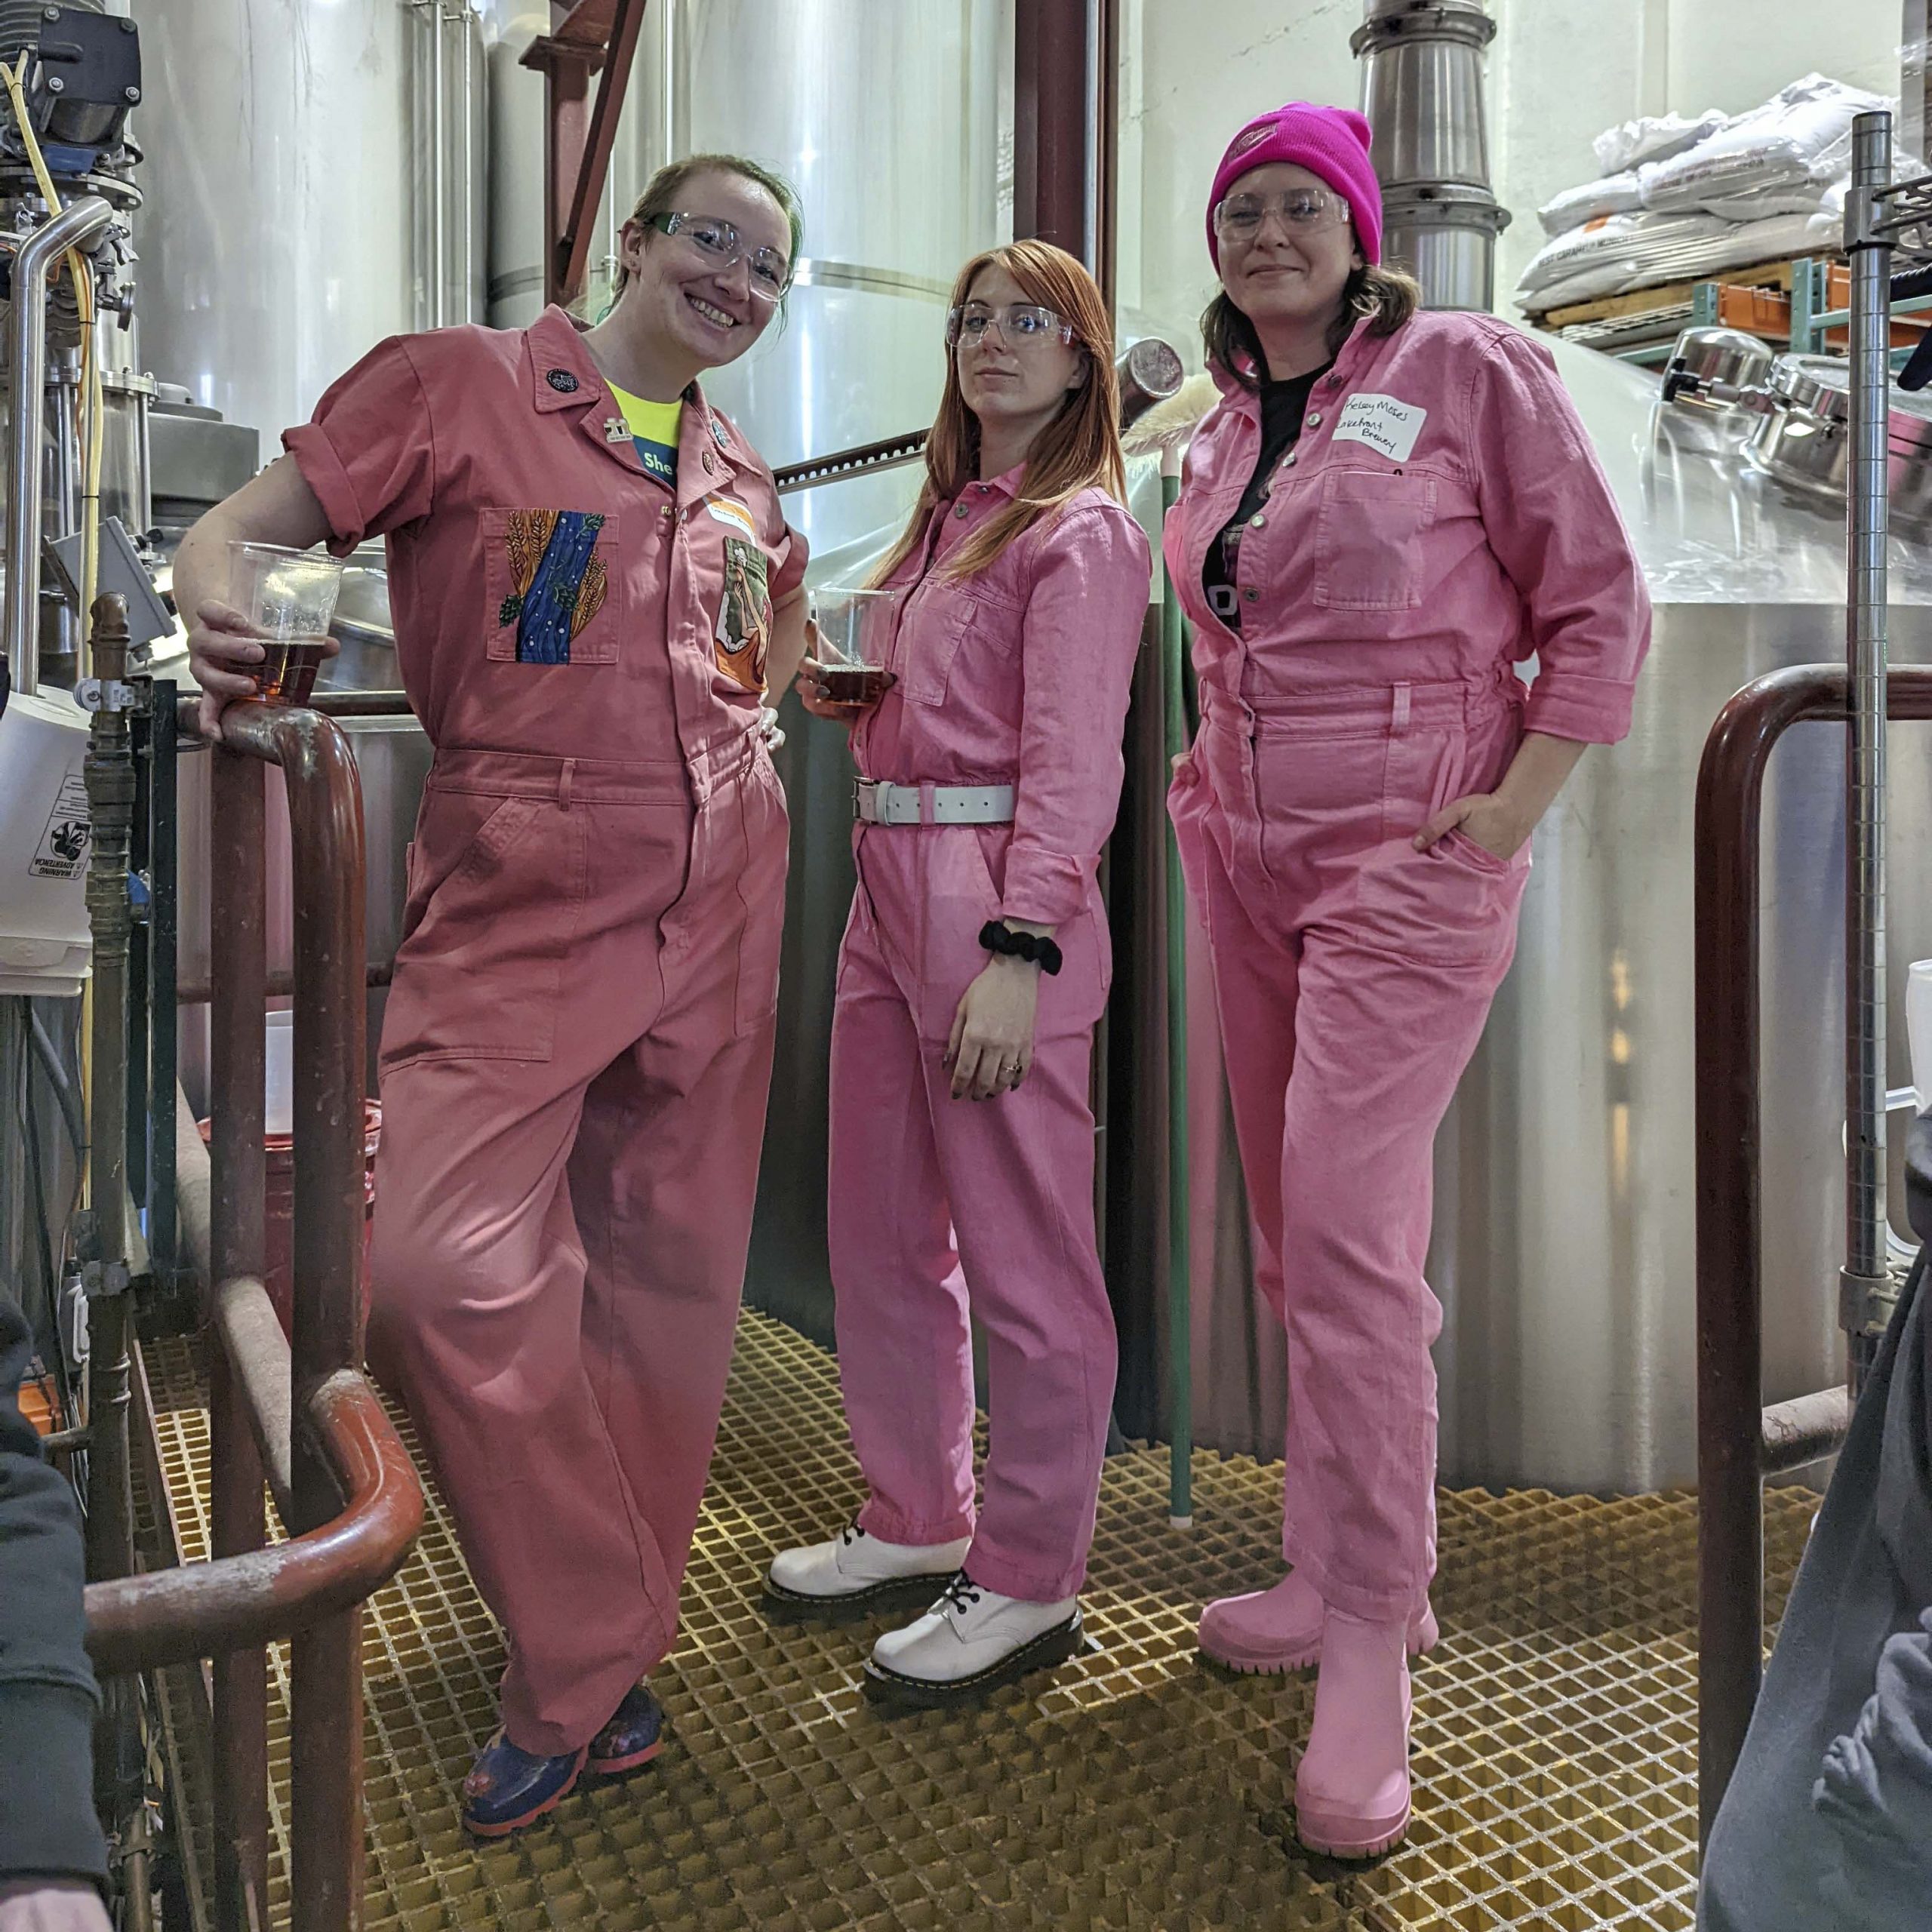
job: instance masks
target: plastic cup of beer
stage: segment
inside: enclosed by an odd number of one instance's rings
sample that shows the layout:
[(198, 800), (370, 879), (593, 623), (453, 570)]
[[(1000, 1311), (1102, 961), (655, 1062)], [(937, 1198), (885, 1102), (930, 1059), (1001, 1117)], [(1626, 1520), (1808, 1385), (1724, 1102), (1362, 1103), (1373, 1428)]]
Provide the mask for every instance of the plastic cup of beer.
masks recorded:
[(328, 633), (342, 580), (343, 565), (325, 552), (239, 541), (229, 543), (229, 603), (245, 618), (266, 654), (256, 675), (260, 702), (273, 706), (298, 706), (309, 702), (321, 662), (328, 653)]
[(897, 609), (903, 595), (901, 590), (825, 588), (811, 593), (811, 616), (817, 639), (812, 654), (820, 667), (817, 679), (823, 694), (833, 702), (863, 708), (876, 703), (896, 680), (887, 667), (895, 629)]

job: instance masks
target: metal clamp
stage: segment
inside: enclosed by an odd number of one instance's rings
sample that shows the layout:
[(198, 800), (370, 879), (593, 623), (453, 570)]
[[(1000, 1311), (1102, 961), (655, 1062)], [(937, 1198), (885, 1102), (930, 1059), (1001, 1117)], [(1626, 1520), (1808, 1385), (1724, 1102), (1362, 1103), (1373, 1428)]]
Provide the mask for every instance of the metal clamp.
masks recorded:
[(1899, 1298), (1899, 1287), (1889, 1275), (1884, 1277), (1858, 1276), (1845, 1269), (1840, 1275), (1839, 1327), (1843, 1333), (1853, 1337), (1881, 1334), (1888, 1325)]
[(74, 688), (73, 697), (78, 706), (92, 713), (103, 711), (112, 712), (131, 712), (142, 708), (142, 694), (137, 686), (128, 683), (91, 677), (79, 680)]

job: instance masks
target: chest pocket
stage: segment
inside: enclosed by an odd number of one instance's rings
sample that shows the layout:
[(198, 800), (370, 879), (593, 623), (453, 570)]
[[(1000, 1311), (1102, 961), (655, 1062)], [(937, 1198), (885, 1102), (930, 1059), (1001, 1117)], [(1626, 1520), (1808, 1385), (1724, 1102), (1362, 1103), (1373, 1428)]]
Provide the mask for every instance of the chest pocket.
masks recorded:
[(943, 704), (963, 656), (965, 675), (970, 676), (974, 660), (1006, 659), (1017, 645), (1021, 617), (1018, 608), (969, 588), (947, 586), (929, 593), (906, 611), (900, 647), (905, 697), (911, 702), (932, 707)]
[(543, 665), (608, 665), (618, 660), (617, 588), (620, 519), (608, 513), (563, 509), (492, 508), (480, 512), (485, 558), (484, 623), (487, 656), (491, 661)]
[(1406, 469), (1331, 469), (1323, 478), (1317, 523), (1313, 600), (1318, 608), (1339, 611), (1404, 611), (1420, 606), (1428, 580), (1423, 541), (1437, 520), (1437, 479)]

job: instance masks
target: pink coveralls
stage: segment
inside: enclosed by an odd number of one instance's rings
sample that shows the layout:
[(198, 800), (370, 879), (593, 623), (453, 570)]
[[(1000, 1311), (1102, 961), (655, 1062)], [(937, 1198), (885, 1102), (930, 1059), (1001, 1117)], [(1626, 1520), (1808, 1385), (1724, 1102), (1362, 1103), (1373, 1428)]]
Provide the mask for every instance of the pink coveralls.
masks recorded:
[(681, 1583), (721, 1408), (749, 1238), (773, 1043), (788, 833), (783, 795), (756, 728), (771, 609), (801, 578), (806, 547), (783, 523), (769, 471), (694, 388), (685, 401), (675, 496), (645, 475), (617, 407), (572, 323), (553, 308), (525, 333), (466, 328), (384, 343), (336, 385), (286, 445), (328, 514), (337, 551), (386, 533), (402, 681), (435, 750), (410, 859), (408, 905), (381, 1047), (383, 1123), (373, 1257), (372, 1361), (406, 1398), (454, 1514), (469, 1566), (509, 1640), (502, 1709), (512, 1743), (544, 1755), (582, 1746), (672, 1641)]
[[(1177, 770), (1170, 801), (1189, 884), (1208, 934), (1235, 1129), (1257, 1229), (1257, 1287), (1285, 1321), (1290, 1376), (1283, 1553), (1332, 1608), (1376, 1622), (1405, 1620), (1420, 1608), (1433, 1571), (1436, 1387), (1430, 1352), (1442, 1314), (1421, 1272), (1430, 1228), (1432, 1142), (1512, 957), (1529, 851), (1502, 860), (1457, 830), (1420, 853), (1411, 838), (1446, 802), (1497, 785), (1527, 730), (1581, 741), (1614, 743), (1629, 729), (1634, 680), (1648, 645), (1649, 601), (1612, 498), (1546, 352), (1491, 317), (1426, 312), (1383, 339), (1359, 326), (1312, 395), (1303, 430), (1238, 549), (1238, 635), (1212, 616), (1201, 586), (1204, 554), (1238, 506), (1260, 448), (1258, 399), (1232, 382), (1194, 439), (1164, 552), (1194, 632), (1203, 727)], [(1535, 653), (1540, 668), (1527, 691), (1512, 666)]]
[[(1091, 489), (963, 583), (944, 575), (943, 560), (1014, 495), (1018, 470), (936, 508), (923, 541), (892, 580), (906, 590), (891, 662), (899, 681), (853, 734), (861, 774), (909, 786), (1017, 786), (1013, 824), (857, 826), (858, 886), (840, 953), (831, 1050), (829, 1231), (839, 1362), (851, 1432), (871, 1492), (860, 1523), (883, 1540), (922, 1546), (974, 1537), (968, 1564), (974, 1581), (1006, 1596), (1052, 1603), (1078, 1592), (1091, 1538), (1117, 1364), (1114, 1322), (1097, 1257), (1094, 1219), (1094, 1121), (1088, 1104), (1091, 1035), (1109, 988), (1112, 958), (1097, 864), (1117, 808), (1131, 671), (1150, 597), (1151, 552), (1138, 524), (1104, 492)], [(1021, 1086), (986, 1102), (952, 1099), (943, 1057), (961, 997), (989, 961), (978, 934), (995, 917), (1051, 925), (1065, 958), (1061, 973), (1040, 978), (1034, 1063)], [(977, 1529), (973, 1463), (974, 1369), (968, 1309), (983, 1328), (989, 1354), (990, 1447)]]

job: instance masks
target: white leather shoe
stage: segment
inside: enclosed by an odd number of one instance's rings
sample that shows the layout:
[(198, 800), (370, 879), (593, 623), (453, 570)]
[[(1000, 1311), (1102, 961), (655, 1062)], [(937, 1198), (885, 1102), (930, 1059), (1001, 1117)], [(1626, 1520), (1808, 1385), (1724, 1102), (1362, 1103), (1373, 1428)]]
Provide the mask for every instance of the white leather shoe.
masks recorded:
[(764, 1607), (774, 1621), (854, 1621), (878, 1612), (931, 1601), (934, 1590), (957, 1571), (970, 1546), (970, 1538), (931, 1546), (898, 1545), (872, 1537), (854, 1524), (829, 1541), (784, 1551), (773, 1559), (764, 1588)]
[(1044, 1604), (1008, 1597), (977, 1586), (961, 1570), (926, 1614), (906, 1627), (880, 1637), (865, 1668), (864, 1687), (875, 1701), (921, 1708), (944, 1707), (976, 1700), (1032, 1671), (1056, 1664), (1075, 1654), (1084, 1638), (1077, 1598)]

